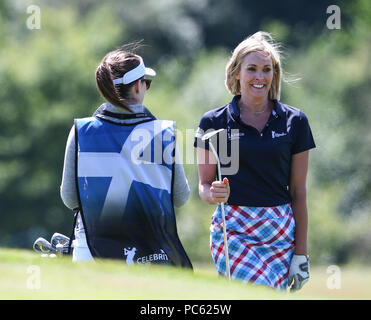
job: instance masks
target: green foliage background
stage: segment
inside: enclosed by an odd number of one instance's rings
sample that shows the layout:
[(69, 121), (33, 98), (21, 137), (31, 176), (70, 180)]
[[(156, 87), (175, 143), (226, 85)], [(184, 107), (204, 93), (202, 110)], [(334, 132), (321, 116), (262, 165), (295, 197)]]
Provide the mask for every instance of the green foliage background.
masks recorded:
[[(74, 118), (90, 115), (103, 101), (96, 91), (94, 76), (96, 66), (106, 53), (123, 44), (142, 39), (145, 46), (138, 52), (158, 73), (144, 102), (158, 118), (176, 120), (178, 129), (183, 138), (182, 148), (184, 165), (192, 192), (189, 202), (177, 211), (178, 232), (191, 260), (200, 263), (210, 263), (208, 227), (214, 208), (200, 201), (197, 189), (198, 179), (192, 145), (192, 135), (203, 113), (228, 102), (231, 98), (224, 86), (224, 70), (231, 51), (245, 37), (259, 30), (270, 31), (283, 45), (283, 65), (288, 81), (284, 82), (281, 100), (303, 110), (308, 116), (317, 146), (310, 154), (310, 168), (307, 187), (310, 219), (309, 246), (312, 264), (371, 263), (371, 184), (370, 173), (371, 135), (369, 129), (371, 117), (371, 54), (370, 50), (371, 4), (368, 0), (337, 1), (342, 13), (341, 30), (329, 30), (326, 26), (326, 8), (332, 3), (328, 1), (297, 2), (255, 1), (170, 0), (146, 1), (53, 1), (49, 0), (19, 1), (4, 0), (0, 4), (0, 202), (1, 206), (0, 246), (29, 248), (37, 236), (50, 237), (55, 231), (70, 234), (72, 226), (72, 214), (62, 203), (59, 193), (63, 164), (65, 143)], [(41, 29), (29, 29), (26, 24), (31, 15), (26, 9), (33, 4), (39, 6), (41, 11)]]

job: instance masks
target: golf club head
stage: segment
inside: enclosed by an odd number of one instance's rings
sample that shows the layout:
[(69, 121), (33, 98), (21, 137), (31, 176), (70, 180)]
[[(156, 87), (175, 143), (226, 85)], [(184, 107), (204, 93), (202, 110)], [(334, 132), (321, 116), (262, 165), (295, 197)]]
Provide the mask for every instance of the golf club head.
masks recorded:
[(69, 244), (70, 240), (70, 238), (62, 234), (58, 233), (54, 233), (51, 239), (51, 245), (54, 247), (56, 247), (57, 244), (62, 244), (64, 246)]
[(54, 233), (51, 239), (51, 244), (60, 254), (67, 253), (68, 253), (68, 249), (70, 240), (70, 238), (62, 234), (58, 233)]
[(37, 238), (33, 245), (33, 250), (37, 252), (46, 253), (50, 253), (57, 252), (57, 251), (50, 243), (50, 242), (45, 239), (41, 237), (40, 237), (38, 238)]
[(204, 141), (208, 140), (212, 137), (224, 130), (226, 129), (223, 128), (221, 129), (215, 130), (207, 133), (202, 136), (201, 140)]

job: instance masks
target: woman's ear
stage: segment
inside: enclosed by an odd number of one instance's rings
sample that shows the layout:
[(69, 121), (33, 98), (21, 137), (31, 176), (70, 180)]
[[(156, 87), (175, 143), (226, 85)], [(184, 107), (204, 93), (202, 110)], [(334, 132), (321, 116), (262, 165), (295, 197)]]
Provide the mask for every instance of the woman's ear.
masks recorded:
[(138, 81), (135, 81), (134, 88), (135, 93), (139, 93), (140, 87), (140, 80), (136, 80)]

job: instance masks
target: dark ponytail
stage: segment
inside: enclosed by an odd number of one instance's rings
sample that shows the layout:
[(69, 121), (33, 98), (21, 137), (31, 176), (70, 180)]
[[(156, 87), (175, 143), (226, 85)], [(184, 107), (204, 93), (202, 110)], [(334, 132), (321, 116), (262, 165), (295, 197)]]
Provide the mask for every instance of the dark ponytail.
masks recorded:
[(121, 107), (131, 112), (133, 112), (126, 101), (130, 96), (130, 90), (135, 82), (126, 85), (122, 84), (116, 85), (113, 84), (113, 79), (121, 78), (124, 74), (138, 66), (140, 63), (139, 57), (133, 53), (118, 49), (107, 54), (96, 69), (96, 83), (98, 90), (102, 97), (115, 106)]

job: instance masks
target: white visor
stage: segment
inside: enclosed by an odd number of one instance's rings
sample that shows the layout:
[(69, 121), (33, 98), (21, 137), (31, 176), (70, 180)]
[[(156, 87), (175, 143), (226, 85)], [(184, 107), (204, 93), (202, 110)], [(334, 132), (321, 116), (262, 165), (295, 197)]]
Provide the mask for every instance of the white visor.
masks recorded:
[(114, 85), (121, 84), (128, 84), (146, 75), (150, 76), (154, 76), (157, 74), (156, 73), (153, 69), (145, 67), (143, 60), (140, 56), (140, 64), (135, 68), (124, 74), (125, 75), (121, 78), (115, 79), (113, 81)]

